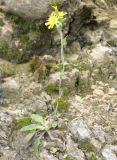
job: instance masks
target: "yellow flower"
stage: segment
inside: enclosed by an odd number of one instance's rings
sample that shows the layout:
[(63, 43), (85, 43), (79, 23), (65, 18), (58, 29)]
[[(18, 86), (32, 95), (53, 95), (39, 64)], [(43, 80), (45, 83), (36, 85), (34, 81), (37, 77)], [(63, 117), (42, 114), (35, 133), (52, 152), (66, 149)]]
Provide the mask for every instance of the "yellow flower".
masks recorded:
[(48, 29), (51, 29), (55, 27), (53, 26), (56, 26), (60, 24), (58, 16), (54, 13), (56, 12), (52, 12), (47, 21), (45, 24), (47, 27), (48, 25)]
[(49, 27), (47, 28), (50, 29), (51, 29), (55, 27), (56, 26), (57, 27), (61, 25), (61, 19), (64, 19), (64, 16), (68, 13), (61, 11), (62, 12), (58, 11), (58, 10), (57, 6), (53, 6), (54, 10), (50, 15), (46, 23), (44, 24)]
[(64, 17), (67, 13), (62, 11), (57, 13), (59, 14), (58, 15), (60, 19), (63, 19)]

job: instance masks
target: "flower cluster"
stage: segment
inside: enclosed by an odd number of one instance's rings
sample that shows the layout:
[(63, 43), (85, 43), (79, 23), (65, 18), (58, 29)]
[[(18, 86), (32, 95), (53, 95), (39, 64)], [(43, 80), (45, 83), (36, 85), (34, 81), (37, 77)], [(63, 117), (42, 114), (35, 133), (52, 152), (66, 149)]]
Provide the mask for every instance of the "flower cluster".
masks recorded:
[(58, 27), (61, 25), (61, 20), (65, 18), (63, 17), (68, 13), (61, 11), (59, 11), (57, 7), (58, 6), (53, 6), (54, 10), (50, 15), (46, 23), (44, 24), (49, 27), (47, 28), (49, 29), (53, 29), (55, 26)]

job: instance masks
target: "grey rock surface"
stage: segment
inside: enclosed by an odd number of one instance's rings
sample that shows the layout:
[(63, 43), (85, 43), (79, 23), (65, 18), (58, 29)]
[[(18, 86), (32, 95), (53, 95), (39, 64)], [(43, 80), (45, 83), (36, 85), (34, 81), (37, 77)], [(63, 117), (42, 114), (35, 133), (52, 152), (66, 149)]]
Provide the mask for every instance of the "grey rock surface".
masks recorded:
[(85, 139), (90, 139), (91, 137), (91, 132), (86, 123), (81, 119), (76, 119), (72, 121), (71, 122), (69, 126), (69, 129), (72, 135), (78, 139), (84, 140)]
[(16, 1), (18, 0), (3, 0), (4, 4), (3, 2), (4, 5), (2, 6), (4, 7), (3, 10), (8, 11), (12, 13), (16, 14), (22, 17), (22, 16), (26, 18), (37, 19), (43, 19), (46, 15), (47, 17), (47, 12), (49, 11), (50, 5), (50, 0), (24, 0)]

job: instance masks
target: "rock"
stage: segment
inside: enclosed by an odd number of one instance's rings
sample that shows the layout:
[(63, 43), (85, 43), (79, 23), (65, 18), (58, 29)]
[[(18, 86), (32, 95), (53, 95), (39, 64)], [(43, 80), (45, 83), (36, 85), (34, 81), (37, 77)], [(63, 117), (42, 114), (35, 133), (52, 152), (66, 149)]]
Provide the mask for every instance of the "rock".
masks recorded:
[(94, 95), (103, 96), (104, 94), (103, 90), (97, 89), (96, 88), (93, 92)]
[(102, 30), (97, 29), (97, 30), (93, 32), (90, 30), (86, 31), (84, 34), (85, 38), (86, 36), (87, 42), (91, 43), (96, 44), (99, 42), (100, 42), (100, 41), (102, 38), (103, 34)]
[(42, 92), (40, 96), (41, 101), (48, 102), (52, 101), (51, 100), (50, 94), (49, 96), (46, 92)]
[(13, 0), (3, 0), (4, 4), (2, 7), (3, 10), (9, 12), (13, 13), (20, 16), (24, 18), (37, 19), (43, 19), (46, 15), (47, 17), (47, 14), (50, 8), (50, 1), (48, 0), (42, 1), (44, 0), (37, 1), (39, 0), (25, 0), (27, 1), (23, 0), (21, 1)]
[(101, 143), (105, 143), (105, 132), (103, 131), (101, 126), (97, 125), (96, 124), (93, 128), (93, 130), (92, 130), (94, 134), (96, 137), (97, 138), (99, 139)]
[(116, 154), (114, 154), (114, 153), (111, 149), (107, 148), (104, 148), (102, 151), (102, 155), (104, 160), (117, 160)]
[(50, 154), (45, 150), (42, 150), (40, 154), (40, 159), (43, 160), (57, 160), (59, 159)]
[(97, 44), (95, 48), (92, 48), (94, 49), (90, 52), (92, 53), (90, 54), (94, 62), (98, 63), (96, 64), (101, 64), (109, 57), (112, 52), (112, 49), (106, 46), (102, 46), (101, 44)]
[(111, 150), (117, 154), (117, 145), (107, 145), (106, 147), (111, 149)]
[(5, 149), (2, 151), (1, 150), (2, 154), (2, 156), (0, 152), (0, 158), (1, 160), (5, 160), (10, 159), (11, 160), (15, 159), (16, 152), (11, 150)]
[[(78, 69), (74, 69), (70, 72), (66, 72), (68, 71), (64, 72), (64, 75), (62, 77), (62, 84), (63, 86), (67, 86), (73, 88), (75, 85), (77, 78), (79, 75), (79, 70)], [(56, 72), (56, 73), (51, 74), (49, 77), (48, 85), (51, 84), (57, 84), (58, 86), (60, 77), (60, 72)]]
[(49, 55), (44, 55), (42, 58), (42, 60), (46, 62), (46, 63), (50, 62), (52, 62), (50, 63), (55, 62), (55, 58), (53, 56)]
[(18, 90), (19, 88), (19, 84), (14, 80), (16, 79), (11, 78), (7, 78), (3, 80), (5, 80), (5, 83), (3, 83), (3, 89), (14, 90)]
[(75, 138), (81, 140), (90, 139), (91, 137), (91, 132), (86, 123), (81, 119), (74, 119), (74, 121), (73, 119), (69, 125), (69, 130), (73, 136)]
[(28, 88), (24, 89), (24, 92), (23, 93), (25, 97), (28, 96), (26, 97), (30, 96), (29, 97), (32, 95), (39, 95), (42, 89), (42, 85), (38, 83), (34, 82), (33, 82), (31, 83), (30, 83)]
[(69, 155), (75, 160), (85, 160), (85, 156), (81, 149), (78, 149), (78, 147), (76, 143), (75, 144), (73, 140), (72, 140), (70, 135), (67, 136), (67, 141), (66, 148), (68, 155)]
[(108, 94), (111, 95), (116, 95), (117, 93), (117, 91), (113, 88), (109, 88)]
[(95, 3), (102, 8), (108, 8), (108, 6), (105, 0), (95, 0)]
[(117, 29), (117, 17), (116, 19), (112, 19), (110, 22), (110, 28), (115, 29)]
[(93, 147), (96, 149), (94, 150), (99, 152), (101, 149), (102, 145), (99, 141), (94, 138), (91, 138), (90, 142), (93, 146)]

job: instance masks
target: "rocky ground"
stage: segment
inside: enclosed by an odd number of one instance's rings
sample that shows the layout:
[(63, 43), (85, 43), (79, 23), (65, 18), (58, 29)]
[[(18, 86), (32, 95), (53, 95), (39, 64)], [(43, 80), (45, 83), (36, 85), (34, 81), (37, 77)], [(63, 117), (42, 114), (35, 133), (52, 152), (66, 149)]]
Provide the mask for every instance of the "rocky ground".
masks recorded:
[[(64, 99), (67, 100), (68, 105), (67, 107), (63, 104), (59, 106), (59, 126), (56, 130), (55, 137), (58, 132), (59, 136), (60, 142), (50, 140), (45, 138), (42, 146), (40, 155), (42, 160), (46, 159), (57, 160), (68, 159), (79, 160), (97, 160), (116, 160), (117, 146), (117, 130), (116, 126), (117, 114), (117, 89), (116, 82), (117, 84), (116, 74), (117, 70), (116, 61), (107, 63), (101, 67), (103, 73), (100, 73), (100, 66), (95, 65), (91, 71), (92, 63), (89, 63), (89, 59), (84, 57), (79, 63), (79, 58), (74, 61), (69, 63), (68, 60), (78, 55), (67, 55), (65, 76), (63, 79), (63, 89), (65, 92)], [(0, 155), (2, 160), (24, 159), (35, 159), (33, 152), (32, 147), (28, 148), (28, 150), (24, 149), (26, 145), (24, 141), (24, 134), (22, 135), (21, 131), (16, 127), (19, 123), (18, 119), (22, 117), (26, 117), (33, 113), (40, 114), (44, 116), (48, 115), (52, 113), (52, 101), (56, 98), (58, 93), (57, 86), (59, 72), (60, 68), (59, 64), (54, 64), (55, 57), (50, 56), (43, 56), (42, 59), (46, 59), (46, 64), (50, 64), (49, 60), (53, 61), (53, 65), (46, 77), (37, 77), (37, 73), (32, 73), (30, 68), (30, 64), (28, 63), (21, 65), (20, 64), (15, 67), (17, 69), (12, 73), (17, 72), (12, 76), (4, 78), (2, 86), (4, 98), (4, 103), (1, 107), (0, 116), (0, 145), (1, 153)], [(111, 68), (106, 66), (110, 63), (112, 68), (116, 66), (115, 70), (114, 72), (114, 68), (111, 73), (108, 73)], [(13, 65), (1, 59), (1, 64), (2, 62)], [(106, 74), (108, 74), (106, 79)], [(84, 66), (84, 69), (81, 67)]]
[[(62, 82), (63, 96), (58, 107), (58, 127), (55, 129), (50, 131), (52, 135), (56, 140), (51, 138), (47, 135), (43, 138), (40, 150), (40, 160), (117, 160), (117, 33), (117, 16), (116, 1), (99, 1), (75, 1), (73, 2), (64, 0), (61, 7), (68, 11), (68, 19), (64, 31), (67, 36), (68, 44), (65, 50), (65, 71)], [(8, 1), (4, 0), (0, 2), (1, 13), (0, 16), (0, 58), (0, 104), (0, 160), (35, 160), (34, 150), (31, 143), (28, 147), (24, 139), (25, 134), (19, 130), (29, 121), (30, 114), (34, 113), (39, 114), (46, 118), (50, 115), (53, 115), (55, 108), (55, 103), (58, 96), (58, 83), (61, 67), (59, 63), (59, 41), (58, 36), (55, 31), (49, 32), (43, 28), (43, 22), (50, 9), (49, 1), (47, 0), (42, 5), (40, 10), (36, 10), (37, 0), (34, 4), (30, 0), (19, 2), (12, 0)], [(34, 22), (35, 19), (39, 19), (39, 21)], [(42, 4), (41, 0), (38, 5)], [(29, 15), (30, 8), (32, 11)], [(30, 17), (33, 21), (29, 21)], [(21, 3), (24, 8), (21, 8)], [(37, 55), (32, 58), (33, 55)]]

